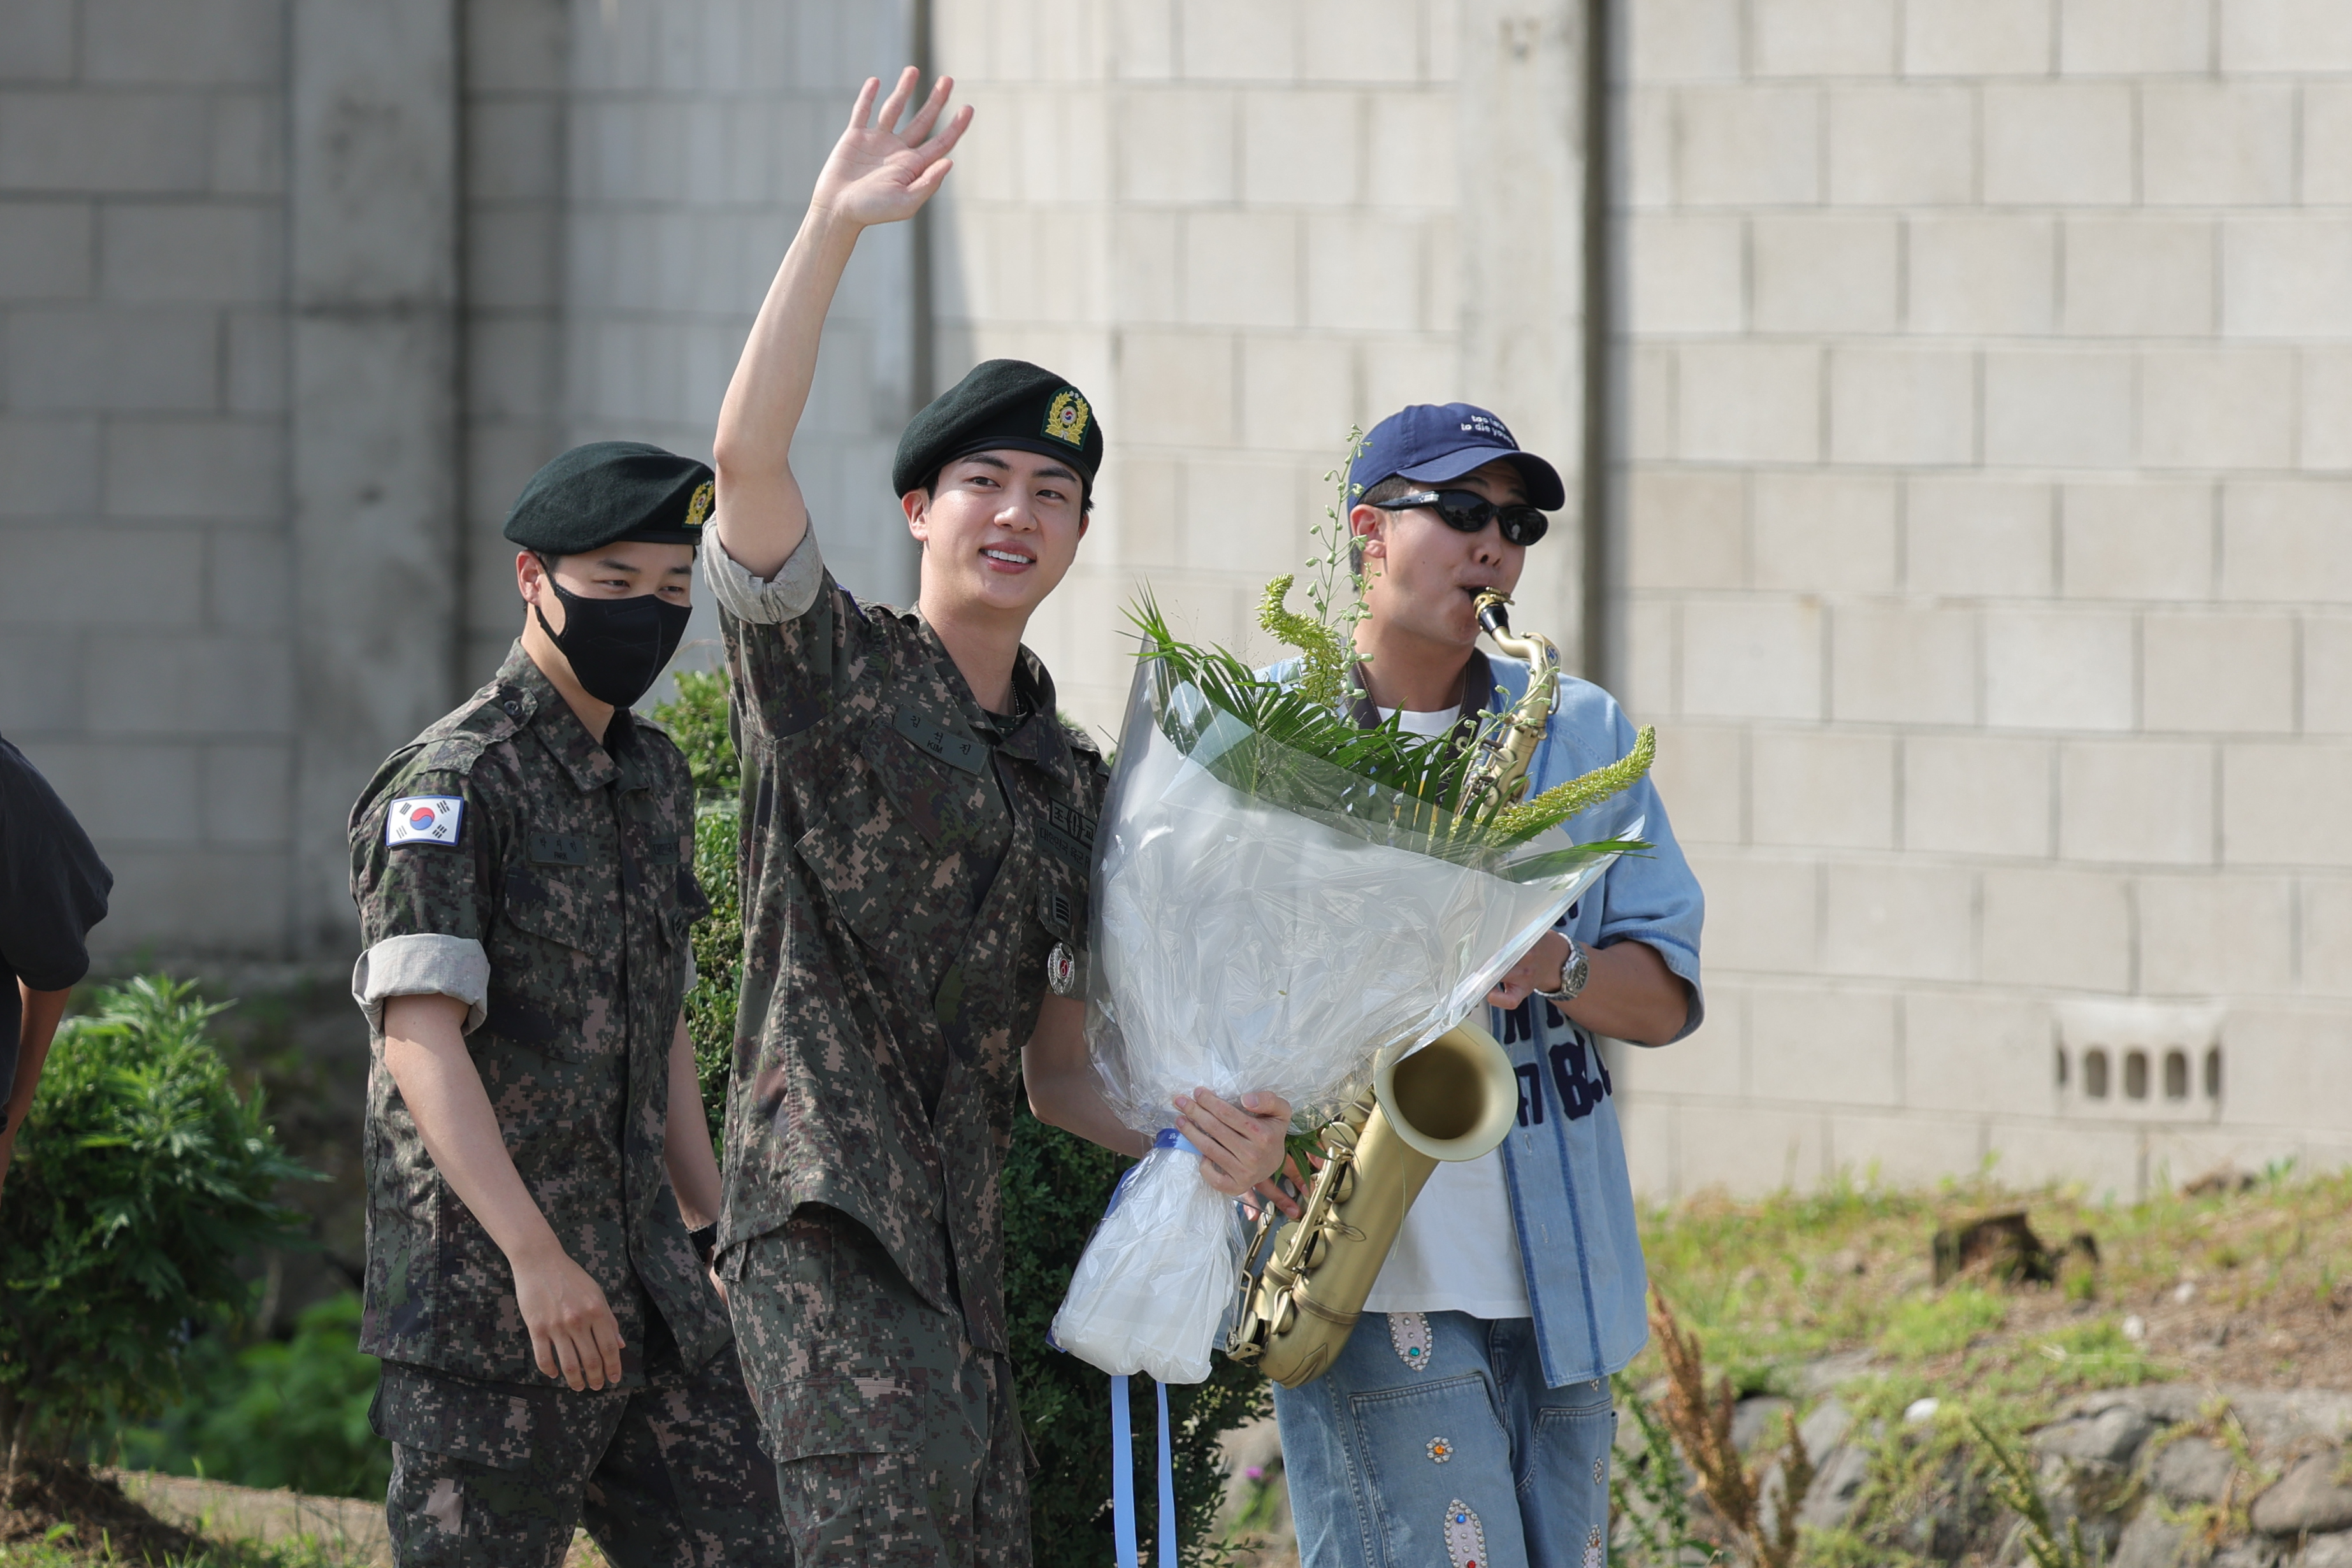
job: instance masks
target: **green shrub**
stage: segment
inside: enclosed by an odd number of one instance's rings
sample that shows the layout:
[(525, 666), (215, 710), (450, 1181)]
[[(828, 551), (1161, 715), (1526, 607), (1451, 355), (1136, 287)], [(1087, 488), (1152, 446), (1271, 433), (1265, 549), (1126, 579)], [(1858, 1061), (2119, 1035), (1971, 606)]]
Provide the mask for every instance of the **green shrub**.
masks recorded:
[[(1006, 1308), (1016, 1391), (1029, 1439), (1040, 1464), (1031, 1479), (1033, 1538), (1038, 1568), (1092, 1568), (1111, 1557), (1109, 1380), (1090, 1365), (1048, 1346), (1045, 1335), (1078, 1259), (1127, 1159), (1033, 1118), (1024, 1102), (1016, 1109), (1013, 1140), (1003, 1179)], [(700, 792), (696, 871), (714, 912), (694, 935), (698, 978), (687, 1010), (714, 1128), (722, 1125), (742, 943), (737, 845), (739, 769), (729, 730), (726, 676), (681, 675), (678, 699), (654, 713), (688, 755)], [(1219, 1357), (1206, 1384), (1171, 1389), (1171, 1443), (1180, 1531), (1188, 1562), (1213, 1560), (1222, 1550), (1211, 1531), (1225, 1481), (1217, 1441), (1223, 1432), (1270, 1407), (1265, 1383), (1255, 1372)], [(1156, 1491), (1146, 1466), (1156, 1464), (1151, 1386), (1140, 1378), (1134, 1384), (1137, 1491), (1145, 1542), (1156, 1532)]]
[(698, 977), (684, 1003), (708, 1121), (715, 1138), (723, 1127), (738, 1001), (743, 936), (738, 858), (740, 769), (730, 730), (728, 681), (724, 673), (686, 673), (676, 675), (678, 699), (656, 707), (653, 713), (687, 757), (697, 791), (695, 874), (712, 908), (691, 934)]
[(289, 1342), (267, 1341), (236, 1351), (221, 1334), (205, 1335), (191, 1345), (184, 1367), (187, 1397), (152, 1425), (123, 1429), (116, 1437), (121, 1463), (129, 1468), (198, 1475), (257, 1488), (286, 1488), (311, 1495), (382, 1498), (390, 1479), (390, 1448), (371, 1428), (369, 1412), (378, 1381), (379, 1363), (356, 1348), (362, 1304), (358, 1293), (347, 1292), (305, 1310)]
[(240, 1097), (205, 1026), (222, 1009), (195, 1001), (194, 984), (145, 977), (97, 992), (95, 1014), (61, 1024), (40, 1089), (22, 1130), (0, 1219), (0, 1422), (5, 1422), (11, 1471), (20, 1452), (60, 1449), (104, 1413), (136, 1419), (171, 1404), (181, 1393), (184, 1354), (192, 1334), (240, 1319), (252, 1293), (235, 1268), (237, 1258), (260, 1246), (295, 1243), (299, 1215), (272, 1199), (279, 1183), (311, 1174), (279, 1151), (258, 1092)]

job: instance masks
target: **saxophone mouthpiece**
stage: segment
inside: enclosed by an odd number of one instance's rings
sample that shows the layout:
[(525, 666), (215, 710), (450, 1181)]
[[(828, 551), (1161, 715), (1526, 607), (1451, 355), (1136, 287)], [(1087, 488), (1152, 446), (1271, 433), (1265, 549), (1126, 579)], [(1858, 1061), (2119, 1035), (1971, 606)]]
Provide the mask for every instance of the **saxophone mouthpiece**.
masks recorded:
[(1511, 601), (1506, 595), (1491, 589), (1478, 594), (1475, 601), (1475, 615), (1480, 626), (1491, 635), (1507, 635), (1510, 630), (1507, 608)]

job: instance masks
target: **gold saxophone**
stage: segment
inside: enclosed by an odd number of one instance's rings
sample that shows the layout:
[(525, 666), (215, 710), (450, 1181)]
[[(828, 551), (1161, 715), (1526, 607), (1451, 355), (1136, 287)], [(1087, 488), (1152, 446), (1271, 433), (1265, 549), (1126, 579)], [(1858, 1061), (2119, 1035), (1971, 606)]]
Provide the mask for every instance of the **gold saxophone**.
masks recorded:
[[(1439, 1161), (1474, 1159), (1498, 1146), (1517, 1117), (1517, 1082), (1507, 1053), (1485, 1029), (1466, 1019), (1426, 1046), (1379, 1070), (1370, 1096), (1351, 1103), (1318, 1134), (1326, 1158), (1297, 1221), (1280, 1225), (1271, 1205), (1265, 1208), (1244, 1260), (1238, 1307), (1225, 1350), (1236, 1361), (1257, 1361), (1270, 1378), (1289, 1387), (1302, 1386), (1323, 1373), (1344, 1347), (1411, 1206)], [(1466, 769), (1457, 812), (1516, 802), (1527, 791), (1527, 772), (1554, 702), (1559, 655), (1552, 643), (1538, 635), (1513, 636), (1508, 626), (1506, 595), (1488, 590), (1476, 597), (1475, 617), (1497, 645), (1531, 666), (1527, 694), (1482, 733)]]

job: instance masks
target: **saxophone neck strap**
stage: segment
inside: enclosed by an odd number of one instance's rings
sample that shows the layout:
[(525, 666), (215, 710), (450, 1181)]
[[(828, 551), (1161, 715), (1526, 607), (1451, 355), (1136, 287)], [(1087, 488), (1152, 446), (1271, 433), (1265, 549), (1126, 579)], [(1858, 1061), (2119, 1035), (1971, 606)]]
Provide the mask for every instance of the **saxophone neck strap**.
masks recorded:
[[(1456, 692), (1454, 705), (1458, 716), (1449, 737), (1457, 748), (1466, 748), (1476, 737), (1481, 714), (1502, 709), (1496, 698), (1508, 695), (1498, 691), (1492, 667), (1484, 651), (1475, 646), (1470, 649)], [(1382, 722), (1379, 707), (1370, 695), (1365, 665), (1356, 665), (1348, 714), (1359, 727), (1371, 729)]]

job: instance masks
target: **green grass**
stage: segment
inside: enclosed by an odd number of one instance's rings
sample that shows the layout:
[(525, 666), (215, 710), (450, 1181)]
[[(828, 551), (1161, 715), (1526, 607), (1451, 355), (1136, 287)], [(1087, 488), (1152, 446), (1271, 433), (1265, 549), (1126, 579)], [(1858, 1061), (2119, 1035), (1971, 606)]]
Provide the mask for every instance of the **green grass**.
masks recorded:
[[(171, 1558), (152, 1568), (371, 1568), (373, 1558), (358, 1550), (305, 1540), (268, 1546), (252, 1542), (217, 1542), (190, 1555)], [(0, 1564), (7, 1568), (92, 1568), (92, 1564), (131, 1563), (139, 1560), (114, 1555), (102, 1545), (87, 1552), (72, 1550), (61, 1542), (54, 1543), (0, 1544)]]
[(1877, 1352), (1900, 1361), (1918, 1360), (1967, 1349), (1977, 1338), (2000, 1329), (2008, 1319), (2008, 1305), (2000, 1297), (1976, 1286), (1960, 1285), (1940, 1293), (1898, 1300), (1875, 1342)]
[[(1773, 1386), (1793, 1367), (1834, 1352), (1868, 1349), (1891, 1368), (1959, 1372), (1962, 1356), (1989, 1365), (2017, 1352), (1969, 1346), (1982, 1337), (2027, 1342), (2040, 1367), (2073, 1382), (2076, 1371), (2147, 1369), (2117, 1328), (2132, 1303), (2153, 1301), (2181, 1281), (2193, 1281), (2199, 1300), (2220, 1311), (2319, 1310), (2348, 1289), (2342, 1260), (2352, 1255), (2352, 1172), (2310, 1180), (2268, 1179), (2243, 1192), (2186, 1197), (2167, 1192), (2137, 1204), (2063, 1187), (2013, 1191), (1983, 1178), (1907, 1192), (1847, 1178), (1815, 1191), (1736, 1201), (1713, 1194), (1644, 1210), (1643, 1239), (1652, 1279), (1705, 1344), (1709, 1362), (1745, 1393)], [(2014, 1287), (1966, 1280), (1937, 1292), (1930, 1283), (1929, 1239), (1938, 1227), (2008, 1208), (2025, 1209), (2037, 1234), (2054, 1250), (2078, 1231), (2095, 1236), (2102, 1260), (2095, 1271), (2070, 1264), (2056, 1288)]]
[[(2122, 1331), (2130, 1312), (2155, 1312), (2185, 1281), (2206, 1311), (2315, 1322), (2347, 1306), (2344, 1258), (2352, 1255), (2352, 1172), (2302, 1181), (2282, 1167), (2242, 1192), (2184, 1196), (2168, 1190), (2137, 1204), (2070, 1188), (2006, 1189), (1986, 1176), (1920, 1192), (1846, 1178), (1818, 1190), (1737, 1202), (1716, 1193), (1643, 1211), (1643, 1236), (1652, 1280), (1702, 1343), (1709, 1366), (1742, 1393), (1799, 1391), (1804, 1366), (1833, 1353), (1867, 1352), (1869, 1369), (1836, 1385), (1872, 1464), (1854, 1513), (1844, 1530), (1809, 1533), (1802, 1559), (1811, 1568), (1915, 1563), (1903, 1531), (1957, 1481), (1985, 1489), (1995, 1468), (1983, 1437), (2013, 1446), (2074, 1394), (2181, 1376), (2192, 1364), (2149, 1352)], [(1942, 1225), (2021, 1208), (2046, 1247), (2058, 1251), (2079, 1231), (2095, 1238), (2100, 1261), (2095, 1269), (2069, 1259), (2053, 1286), (2013, 1285), (1973, 1275), (1934, 1287), (1930, 1239)], [(1662, 1372), (1654, 1349), (1631, 1369), (1636, 1386)], [(1938, 1403), (1924, 1420), (1905, 1417), (1926, 1396)]]

